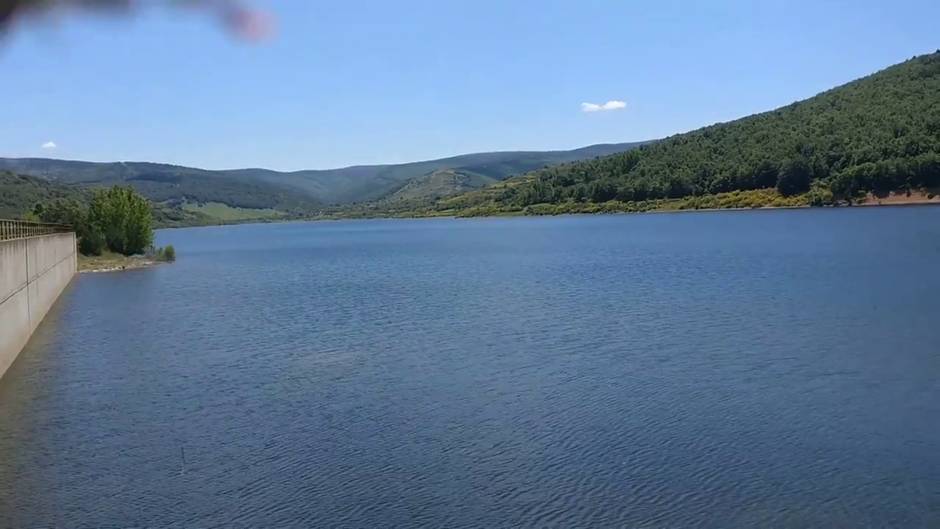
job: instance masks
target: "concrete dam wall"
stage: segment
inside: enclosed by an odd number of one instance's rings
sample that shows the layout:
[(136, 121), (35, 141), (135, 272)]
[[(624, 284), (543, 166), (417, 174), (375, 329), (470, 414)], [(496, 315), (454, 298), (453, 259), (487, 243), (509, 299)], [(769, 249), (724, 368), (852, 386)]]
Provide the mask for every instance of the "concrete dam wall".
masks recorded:
[(70, 232), (16, 238), (9, 240), (0, 240), (0, 378), (7, 371), (42, 320), (62, 292), (69, 284), (77, 269), (76, 236)]

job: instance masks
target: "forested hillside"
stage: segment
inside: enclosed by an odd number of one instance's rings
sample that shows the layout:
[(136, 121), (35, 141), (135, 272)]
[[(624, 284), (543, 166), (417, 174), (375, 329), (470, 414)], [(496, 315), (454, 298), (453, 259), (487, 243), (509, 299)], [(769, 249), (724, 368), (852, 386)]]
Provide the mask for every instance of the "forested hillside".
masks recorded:
[(390, 203), (409, 201), (433, 200), (479, 188), (485, 187), (500, 181), (490, 177), (465, 170), (441, 169), (424, 176), (409, 180), (404, 186), (384, 199)]
[[(626, 151), (638, 146), (642, 143), (601, 144), (568, 151), (511, 151), (468, 154), (434, 160), (388, 165), (354, 166), (340, 169), (295, 171), (286, 173), (260, 169), (247, 169), (224, 172), (228, 174), (282, 186), (287, 185), (307, 193), (326, 205), (342, 206), (385, 200), (404, 187), (423, 188), (431, 175), (437, 171), (450, 170), (474, 176), (474, 180), (500, 181), (506, 178), (556, 164), (588, 159)], [(443, 191), (439, 185), (435, 191), (416, 193), (428, 195)], [(464, 190), (458, 186), (446, 195)]]
[[(41, 178), (17, 174), (7, 171), (0, 171), (0, 218), (19, 219), (29, 217), (37, 205), (45, 207), (57, 203), (70, 203), (85, 206), (92, 200), (93, 192), (90, 188), (49, 181)], [(196, 212), (169, 206), (165, 204), (155, 204), (152, 209), (154, 225), (158, 228), (215, 224), (219, 223), (218, 219)]]
[(486, 211), (515, 210), (539, 204), (632, 203), (773, 188), (777, 197), (791, 197), (814, 191), (813, 202), (856, 198), (862, 194), (927, 188), (940, 185), (940, 51), (913, 59), (805, 100), (768, 112), (682, 134), (621, 154), (548, 168), (440, 203), (438, 209), (462, 210), (473, 207)]
[(20, 218), (32, 209), (36, 204), (50, 202), (57, 200), (69, 200), (84, 201), (90, 198), (90, 193), (77, 187), (67, 186), (54, 183), (38, 178), (15, 174), (7, 171), (0, 171), (0, 218)]
[[(115, 184), (132, 186), (155, 203), (164, 203), (170, 207), (217, 204), (244, 210), (259, 210), (259, 217), (268, 217), (268, 209), (289, 217), (316, 215), (325, 206), (339, 207), (384, 199), (407, 187), (406, 196), (434, 198), (455, 193), (554, 164), (587, 159), (624, 151), (640, 144), (598, 144), (570, 151), (498, 152), (470, 154), (436, 160), (393, 165), (357, 166), (338, 169), (283, 172), (262, 169), (208, 170), (165, 164), (142, 162), (115, 162), (103, 163), (35, 158), (0, 158), (0, 170), (38, 177), (53, 182), (81, 187), (107, 187)], [(432, 177), (436, 171), (452, 171), (473, 177), (450, 186), (438, 178)]]
[(128, 184), (156, 203), (166, 202), (177, 203), (188, 201), (198, 203), (217, 202), (239, 207), (257, 209), (271, 208), (288, 213), (305, 213), (317, 208), (319, 202), (309, 195), (289, 186), (273, 184), (225, 175), (220, 172), (163, 164), (140, 162), (125, 162), (101, 163), (36, 158), (0, 159), (0, 168), (20, 174), (38, 177), (55, 183), (86, 188)]

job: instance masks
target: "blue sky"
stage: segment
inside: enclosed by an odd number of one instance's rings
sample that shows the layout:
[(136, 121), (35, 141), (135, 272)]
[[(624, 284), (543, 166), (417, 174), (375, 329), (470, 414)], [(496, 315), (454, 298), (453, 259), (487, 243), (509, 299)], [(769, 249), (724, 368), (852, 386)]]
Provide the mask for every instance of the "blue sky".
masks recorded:
[[(477, 151), (572, 148), (595, 143), (642, 140), (669, 135), (790, 103), (916, 55), (940, 49), (940, 2), (932, 1), (702, 1), (477, 0), (467, 1), (345, 1), (285, 0), (259, 3), (278, 17), (278, 34), (266, 43), (252, 45), (234, 40), (207, 17), (151, 9), (129, 20), (80, 16), (23, 25), (0, 41), (0, 156), (41, 156), (102, 161), (147, 160), (210, 168), (263, 167), (286, 170), (411, 161)], [(624, 107), (585, 113), (582, 103), (602, 104), (623, 101)]]

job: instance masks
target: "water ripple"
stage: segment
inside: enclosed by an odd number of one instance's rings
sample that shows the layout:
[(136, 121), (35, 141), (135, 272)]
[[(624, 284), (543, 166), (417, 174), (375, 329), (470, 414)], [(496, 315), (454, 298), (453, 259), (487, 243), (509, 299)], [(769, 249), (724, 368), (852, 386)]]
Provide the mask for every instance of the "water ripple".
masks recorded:
[[(925, 234), (940, 238), (940, 208), (865, 210), (487, 220), (381, 221), (245, 226), (161, 232), (159, 242), (175, 244), (181, 259), (172, 267), (78, 278), (0, 385), (0, 519), (0, 527), (597, 527), (670, 528), (940, 527), (940, 370), (934, 322), (940, 314), (940, 249), (920, 244)], [(900, 270), (915, 281), (894, 280)]]

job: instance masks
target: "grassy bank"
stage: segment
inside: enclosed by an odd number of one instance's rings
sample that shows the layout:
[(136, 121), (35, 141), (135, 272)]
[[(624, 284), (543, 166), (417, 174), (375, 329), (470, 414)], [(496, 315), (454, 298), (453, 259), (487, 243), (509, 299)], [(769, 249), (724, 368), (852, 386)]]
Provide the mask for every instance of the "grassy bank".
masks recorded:
[(462, 202), (462, 197), (457, 197), (452, 201), (440, 201), (436, 207), (390, 212), (390, 217), (429, 217), (440, 216), (463, 217), (495, 217), (525, 215), (557, 215), (623, 213), (642, 213), (660, 211), (730, 210), (741, 209), (790, 208), (833, 206), (868, 205), (940, 204), (940, 194), (935, 190), (923, 190), (895, 192), (881, 196), (867, 195), (851, 202), (834, 200), (831, 192), (821, 187), (816, 187), (805, 193), (792, 196), (783, 196), (775, 189), (758, 189), (672, 199), (648, 200), (632, 202), (623, 202), (615, 200), (604, 202), (579, 202), (571, 201), (554, 204), (535, 204), (523, 207), (508, 206), (496, 201), (469, 204)]
[(99, 255), (78, 255), (78, 272), (106, 272), (145, 268), (175, 261), (175, 249), (171, 246), (164, 248), (156, 249), (145, 255), (135, 255), (129, 256), (109, 251), (104, 251)]
[(78, 262), (78, 268), (79, 272), (97, 272), (116, 271), (148, 267), (162, 263), (152, 257), (148, 257), (140, 255), (128, 256), (112, 252), (103, 252), (101, 256), (93, 256), (79, 255)]
[[(624, 202), (614, 200), (598, 203), (591, 201), (535, 204), (524, 207), (509, 206), (494, 200), (479, 200), (482, 194), (475, 194), (471, 203), (465, 194), (431, 203), (423, 202), (400, 203), (394, 206), (376, 203), (342, 207), (316, 215), (303, 216), (299, 215), (262, 218), (231, 219), (213, 224), (246, 224), (337, 220), (399, 218), (540, 216), (547, 215), (635, 213), (658, 212), (794, 208), (817, 207), (940, 204), (940, 189), (935, 188), (906, 191), (896, 191), (879, 195), (872, 194), (860, 195), (851, 202), (835, 200), (829, 190), (821, 186), (816, 186), (808, 192), (792, 196), (783, 196), (774, 188), (739, 191), (671, 199)], [(494, 195), (507, 184), (503, 183), (489, 188)], [(185, 224), (165, 227), (190, 227)]]

